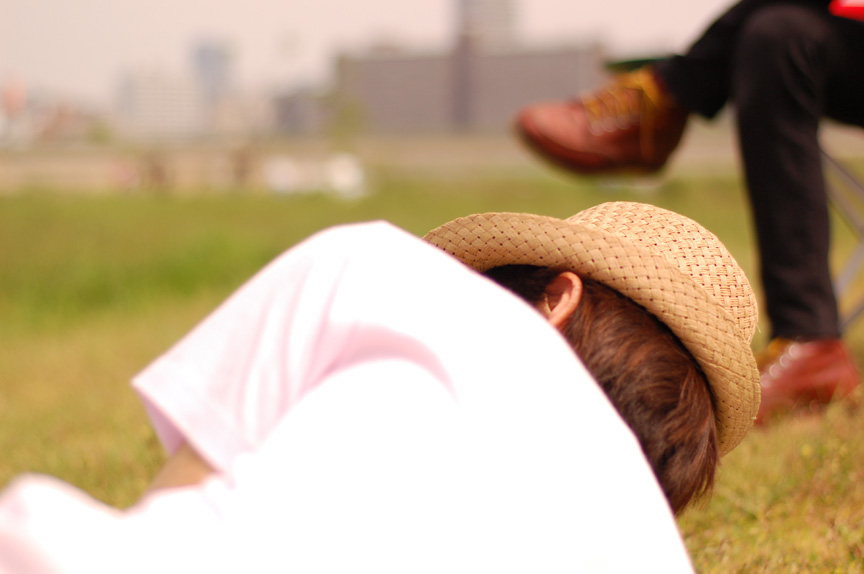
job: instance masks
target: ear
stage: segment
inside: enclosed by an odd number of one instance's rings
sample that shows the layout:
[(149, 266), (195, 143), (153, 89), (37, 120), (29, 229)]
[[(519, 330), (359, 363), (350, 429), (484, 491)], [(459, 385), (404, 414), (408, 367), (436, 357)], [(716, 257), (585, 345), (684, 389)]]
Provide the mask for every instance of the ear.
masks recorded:
[(581, 300), (582, 292), (582, 282), (579, 276), (572, 272), (567, 271), (561, 273), (547, 285), (543, 298), (538, 304), (538, 308), (555, 328), (560, 329), (573, 313)]

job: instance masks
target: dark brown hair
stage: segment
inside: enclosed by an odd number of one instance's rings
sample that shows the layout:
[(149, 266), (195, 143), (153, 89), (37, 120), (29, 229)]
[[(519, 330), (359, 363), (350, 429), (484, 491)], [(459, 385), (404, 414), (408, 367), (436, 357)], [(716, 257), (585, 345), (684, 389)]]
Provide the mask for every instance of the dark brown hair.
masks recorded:
[[(695, 360), (668, 327), (642, 307), (609, 287), (583, 277), (583, 294), (577, 309), (561, 331), (636, 436), (674, 512), (678, 514), (692, 501), (710, 493), (719, 460), (712, 393), (705, 377)], [(540, 301), (546, 285), (562, 271), (526, 265), (508, 265), (489, 270), (484, 274), (533, 304)]]

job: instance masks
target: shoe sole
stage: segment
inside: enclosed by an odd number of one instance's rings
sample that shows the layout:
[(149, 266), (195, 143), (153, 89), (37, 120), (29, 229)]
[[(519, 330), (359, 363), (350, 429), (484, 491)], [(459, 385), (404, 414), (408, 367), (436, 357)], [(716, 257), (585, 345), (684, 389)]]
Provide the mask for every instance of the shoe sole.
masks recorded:
[(661, 171), (665, 164), (654, 166), (642, 166), (638, 167), (603, 164), (593, 167), (585, 164), (591, 162), (579, 162), (575, 160), (568, 160), (563, 153), (559, 154), (552, 151), (556, 148), (563, 150), (551, 141), (545, 139), (542, 145), (532, 131), (517, 123), (513, 126), (514, 135), (533, 154), (552, 166), (566, 171), (573, 175), (594, 177), (601, 176), (645, 176), (656, 175)]

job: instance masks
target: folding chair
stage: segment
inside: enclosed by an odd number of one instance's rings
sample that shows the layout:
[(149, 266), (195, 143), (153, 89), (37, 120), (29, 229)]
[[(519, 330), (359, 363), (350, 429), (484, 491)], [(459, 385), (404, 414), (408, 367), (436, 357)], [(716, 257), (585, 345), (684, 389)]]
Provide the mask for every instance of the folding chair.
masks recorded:
[(841, 329), (844, 330), (864, 312), (864, 293), (854, 293), (853, 282), (861, 273), (864, 262), (864, 183), (846, 166), (822, 149), (823, 162), (826, 168), (827, 191), (831, 205), (852, 231), (856, 239), (855, 247), (842, 264), (841, 268), (834, 274), (834, 289), (841, 304), (840, 317)]

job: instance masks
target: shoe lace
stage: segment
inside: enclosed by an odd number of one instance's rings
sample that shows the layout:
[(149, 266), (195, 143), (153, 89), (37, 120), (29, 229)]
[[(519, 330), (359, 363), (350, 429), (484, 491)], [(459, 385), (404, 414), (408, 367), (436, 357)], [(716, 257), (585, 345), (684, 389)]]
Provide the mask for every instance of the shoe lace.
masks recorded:
[(653, 133), (668, 99), (659, 87), (648, 68), (618, 76), (606, 87), (582, 98), (581, 102), (585, 110), (592, 130), (609, 132), (626, 129), (636, 124), (641, 124), (640, 136), (640, 148), (645, 156), (653, 155), (654, 140)]

